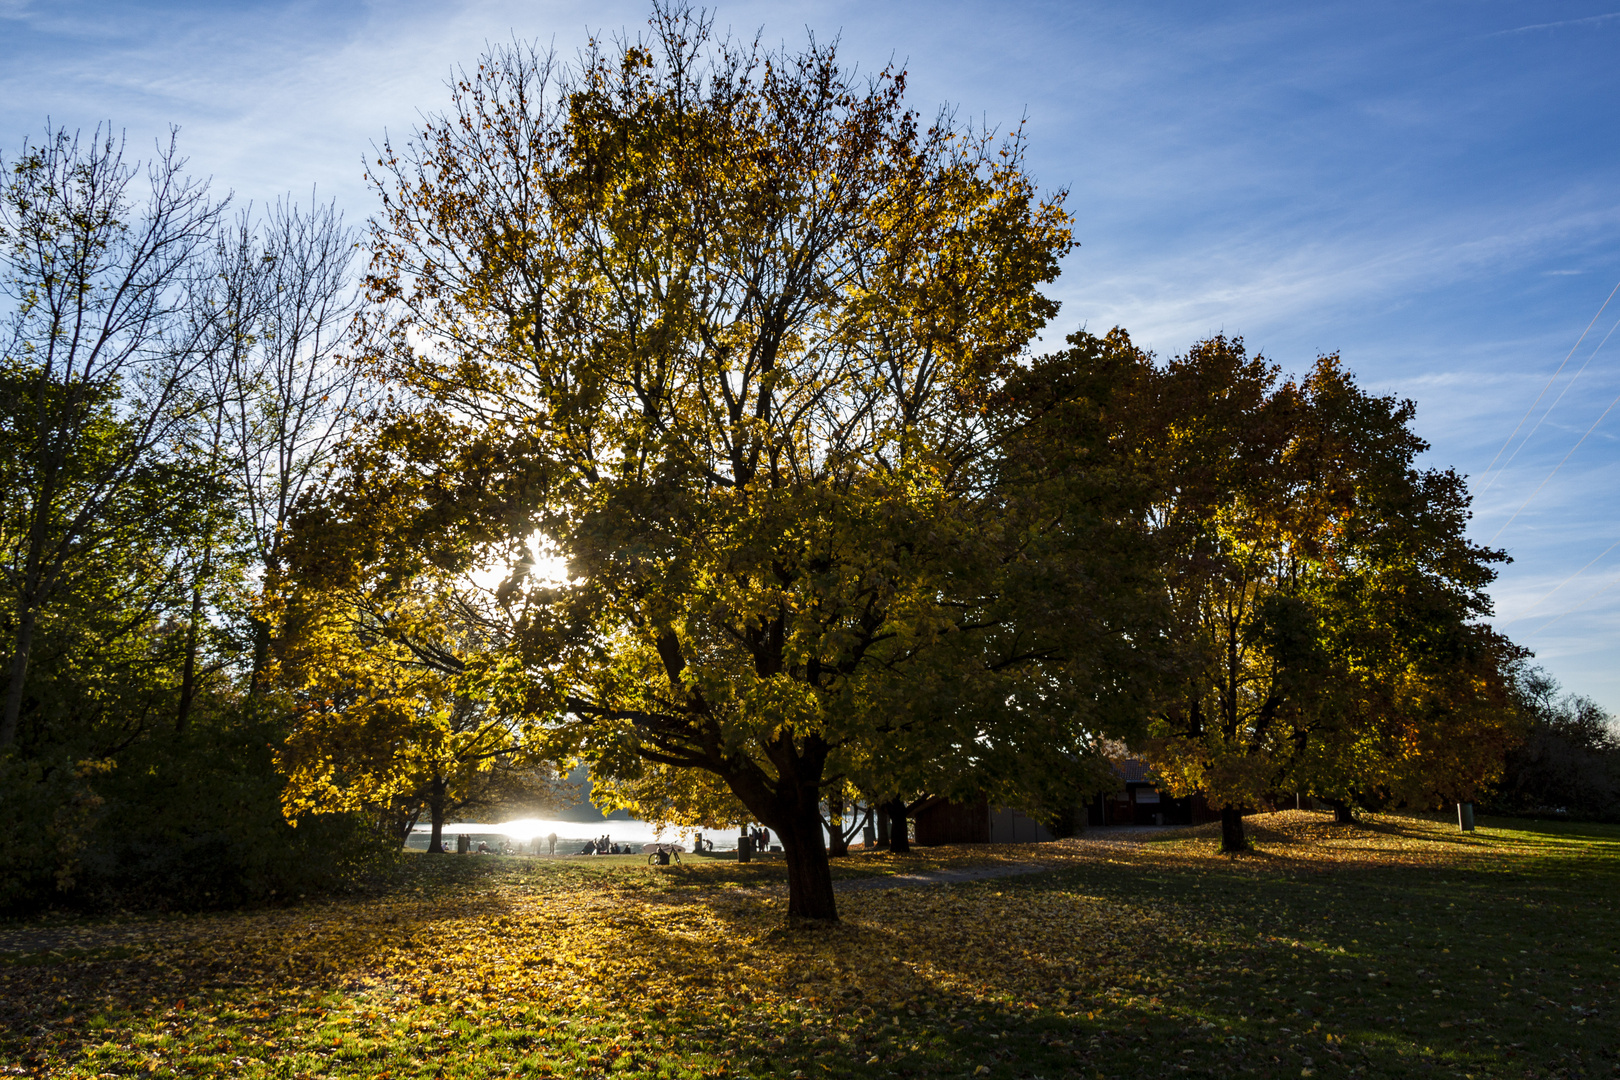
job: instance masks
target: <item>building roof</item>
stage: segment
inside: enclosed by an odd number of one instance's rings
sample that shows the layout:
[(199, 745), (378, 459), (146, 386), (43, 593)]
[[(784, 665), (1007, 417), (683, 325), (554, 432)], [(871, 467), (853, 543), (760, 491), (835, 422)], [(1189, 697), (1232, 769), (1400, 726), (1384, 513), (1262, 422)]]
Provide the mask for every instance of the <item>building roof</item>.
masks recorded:
[(1144, 783), (1151, 782), (1149, 765), (1140, 758), (1132, 756), (1116, 759), (1112, 762), (1115, 772), (1124, 783)]

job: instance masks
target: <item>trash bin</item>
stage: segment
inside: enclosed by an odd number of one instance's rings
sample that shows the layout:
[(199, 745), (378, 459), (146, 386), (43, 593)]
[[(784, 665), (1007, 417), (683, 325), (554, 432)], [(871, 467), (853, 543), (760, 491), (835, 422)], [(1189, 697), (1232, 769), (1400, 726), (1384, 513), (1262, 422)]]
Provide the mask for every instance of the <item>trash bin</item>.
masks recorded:
[(465, 834), (459, 834), (457, 840), (457, 854), (464, 854), (470, 853), (471, 849), (471, 840), (469, 835)]
[(753, 838), (748, 836), (740, 836), (738, 839), (738, 862), (751, 862), (752, 856)]

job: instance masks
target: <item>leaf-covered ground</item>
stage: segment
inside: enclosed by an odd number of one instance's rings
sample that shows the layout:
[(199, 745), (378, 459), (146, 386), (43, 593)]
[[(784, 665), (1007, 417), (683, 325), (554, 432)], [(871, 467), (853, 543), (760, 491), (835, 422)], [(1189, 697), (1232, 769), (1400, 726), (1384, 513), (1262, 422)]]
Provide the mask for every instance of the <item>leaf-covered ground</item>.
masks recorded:
[(913, 857), (856, 856), (838, 865), (841, 879), (986, 864), (1041, 863), (1042, 873), (956, 884), (843, 889), (839, 926), (788, 926), (781, 864), (702, 860), (658, 870), (637, 859), (411, 858), (398, 888), (374, 898), (201, 918), (0, 927), (0, 1063), (9, 1074), (51, 1076), (500, 1077), (504, 1076), (1061, 1077), (1620, 1076), (1620, 829), (1487, 826), (1467, 837), (1440, 823), (1384, 817), (1363, 828), (1336, 828), (1317, 815), (1293, 812), (1255, 818), (1258, 854), (1226, 859), (1199, 829), (1150, 841), (930, 850)]

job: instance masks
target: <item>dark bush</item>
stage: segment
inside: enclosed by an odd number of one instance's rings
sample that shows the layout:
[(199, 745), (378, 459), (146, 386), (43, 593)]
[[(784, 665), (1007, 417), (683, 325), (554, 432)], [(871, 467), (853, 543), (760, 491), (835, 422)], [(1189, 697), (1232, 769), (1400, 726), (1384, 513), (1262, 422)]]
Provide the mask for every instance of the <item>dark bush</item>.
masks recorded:
[(274, 767), (273, 747), (282, 734), (276, 716), (250, 708), (195, 724), (185, 735), (155, 735), (132, 744), (112, 759), (93, 765), (76, 765), (66, 757), (50, 762), (5, 762), (0, 812), (7, 824), (0, 862), (0, 911), (16, 916), (49, 907), (199, 909), (269, 902), (354, 888), (396, 859), (399, 845), (358, 815), (320, 815), (290, 825), (282, 816), (279, 802), (283, 779)]

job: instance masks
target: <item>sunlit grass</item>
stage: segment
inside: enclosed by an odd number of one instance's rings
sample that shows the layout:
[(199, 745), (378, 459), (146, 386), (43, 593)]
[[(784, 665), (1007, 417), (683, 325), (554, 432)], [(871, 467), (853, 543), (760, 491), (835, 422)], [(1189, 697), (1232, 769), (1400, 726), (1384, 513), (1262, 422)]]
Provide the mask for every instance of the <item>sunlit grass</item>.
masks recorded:
[(651, 868), (635, 857), (555, 860), (414, 856), (396, 886), (373, 898), (222, 916), (146, 921), (118, 933), (105, 924), (16, 927), (1, 931), (0, 1063), (35, 1075), (409, 1076), (1164, 1076), (1601, 1076), (1616, 1073), (1620, 830), (1486, 821), (1471, 837), (1442, 822), (1380, 817), (1364, 828), (1336, 828), (1316, 814), (1286, 813), (1255, 820), (1256, 855), (1219, 857), (1213, 836), (1192, 829), (1148, 843), (921, 850), (916, 857), (856, 856), (838, 867), (844, 877), (1003, 861), (1049, 864), (1044, 873), (977, 883), (842, 892), (838, 927), (787, 926), (782, 864), (690, 859), (681, 867)]

